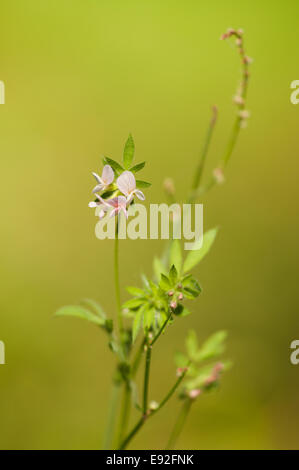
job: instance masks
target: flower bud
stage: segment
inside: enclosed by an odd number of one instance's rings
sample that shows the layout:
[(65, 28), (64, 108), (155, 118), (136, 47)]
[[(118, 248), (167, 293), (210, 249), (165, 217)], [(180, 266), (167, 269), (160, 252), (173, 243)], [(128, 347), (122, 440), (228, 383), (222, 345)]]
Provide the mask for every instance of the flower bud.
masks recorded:
[(178, 297), (178, 298), (180, 301), (183, 300), (184, 297), (182, 293), (180, 293)]
[(157, 410), (159, 406), (159, 403), (155, 401), (151, 401), (149, 404), (149, 409), (152, 411)]
[(201, 393), (201, 390), (199, 389), (194, 389), (190, 391), (189, 394), (189, 398), (194, 399), (198, 397)]
[(175, 300), (170, 303), (170, 307), (173, 309), (176, 309), (177, 307), (177, 303)]
[(176, 376), (179, 377), (181, 377), (183, 373), (187, 372), (188, 368), (189, 367), (181, 367), (177, 368), (176, 372)]

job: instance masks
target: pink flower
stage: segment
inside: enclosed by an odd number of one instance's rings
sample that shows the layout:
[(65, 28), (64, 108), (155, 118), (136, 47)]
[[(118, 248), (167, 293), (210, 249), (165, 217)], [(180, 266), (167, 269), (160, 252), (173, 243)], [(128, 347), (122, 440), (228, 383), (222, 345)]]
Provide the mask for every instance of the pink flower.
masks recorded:
[[(98, 216), (99, 214), (99, 218), (102, 219), (107, 211), (108, 211), (109, 207), (108, 206), (103, 204), (102, 202), (98, 201), (93, 201), (89, 202), (88, 206), (91, 208), (101, 207)], [(98, 197), (97, 195), (96, 197)]]
[(110, 165), (105, 165), (102, 172), (102, 176), (101, 177), (96, 173), (92, 173), (96, 180), (98, 184), (95, 187), (92, 192), (95, 193), (99, 191), (105, 190), (113, 181), (114, 179), (114, 174), (113, 170)]
[[(110, 217), (112, 217), (119, 214), (122, 210), (125, 215), (127, 219), (128, 218), (127, 205), (127, 201), (125, 197), (123, 196), (118, 196), (111, 199), (106, 200), (102, 198), (98, 195), (96, 195), (100, 202), (101, 203), (95, 202), (94, 205), (98, 205), (102, 204), (104, 206), (103, 211), (107, 211), (112, 208), (111, 212), (110, 213)], [(90, 204), (94, 204), (90, 202), (89, 206), (92, 207), (96, 207), (93, 205), (91, 206)]]
[(127, 202), (130, 203), (135, 195), (141, 200), (145, 200), (145, 197), (142, 191), (136, 189), (136, 183), (135, 178), (133, 173), (129, 171), (124, 171), (117, 179), (117, 186), (121, 193), (123, 193), (126, 197)]

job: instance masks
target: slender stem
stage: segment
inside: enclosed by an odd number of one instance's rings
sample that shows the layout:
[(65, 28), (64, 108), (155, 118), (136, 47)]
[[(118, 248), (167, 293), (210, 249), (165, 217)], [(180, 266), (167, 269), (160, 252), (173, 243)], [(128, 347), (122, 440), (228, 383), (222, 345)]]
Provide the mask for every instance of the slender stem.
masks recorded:
[[(245, 104), (247, 95), (249, 76), (248, 66), (249, 64), (249, 60), (245, 53), (244, 46), (244, 41), (241, 33), (237, 31), (233, 31), (228, 34), (224, 35), (223, 39), (232, 36), (236, 36), (238, 43), (238, 51), (240, 55), (242, 66), (242, 78), (241, 87), (236, 96), (237, 100), (236, 102), (238, 110), (238, 114), (235, 120), (229, 140), (216, 170), (220, 171), (221, 179), (223, 179), (223, 173), (228, 163), (236, 145), (241, 127), (245, 120), (244, 114), (245, 110)], [(194, 196), (195, 198), (209, 191), (215, 184), (219, 182), (217, 175), (214, 174), (207, 185), (200, 187)]]
[(153, 346), (160, 336), (168, 322), (171, 318), (173, 312), (170, 309), (170, 312), (168, 316), (162, 325), (160, 329), (154, 338), (151, 343), (151, 346)]
[(148, 396), (149, 378), (150, 370), (151, 356), (152, 346), (148, 344), (147, 345), (147, 349), (146, 353), (145, 366), (144, 383), (143, 400), (143, 414), (145, 415), (147, 414), (148, 402)]
[(157, 413), (168, 401), (172, 396), (184, 378), (186, 374), (188, 367), (187, 367), (182, 374), (177, 380), (174, 385), (166, 395), (156, 410), (152, 410), (149, 414), (147, 410), (146, 411), (129, 434), (125, 439), (121, 445), (119, 450), (125, 449), (135, 435), (139, 430), (146, 420)]
[(121, 334), (123, 330), (123, 324), (121, 308), (120, 290), (119, 273), (119, 247), (118, 226), (118, 218), (116, 221), (115, 236), (114, 257), (114, 264), (115, 286), (115, 293), (116, 297), (117, 309), (118, 327)]
[(135, 426), (129, 434), (122, 443), (120, 447), (119, 446), (119, 450), (124, 450), (135, 435), (142, 426), (144, 423), (146, 419), (146, 417), (142, 416), (139, 420)]
[(206, 159), (210, 145), (217, 118), (217, 107), (213, 105), (212, 110), (213, 114), (208, 127), (203, 147), (201, 152), (198, 167), (194, 179), (192, 187), (192, 191), (188, 203), (192, 203), (196, 197), (196, 191), (200, 184), (205, 164)]
[(166, 450), (173, 449), (174, 446), (178, 438), (181, 433), (187, 417), (189, 413), (191, 407), (192, 401), (191, 399), (187, 399), (183, 405), (177, 419), (169, 439), (168, 443), (166, 447)]
[(132, 379), (136, 375), (144, 349), (144, 340), (143, 340), (135, 355), (135, 357), (132, 363), (131, 372)]
[(125, 435), (127, 428), (130, 413), (130, 405), (131, 391), (129, 382), (127, 381), (124, 385), (123, 398), (121, 414), (119, 429), (118, 442), (121, 443), (124, 435)]
[(120, 383), (118, 383), (114, 382), (113, 385), (108, 412), (108, 419), (106, 428), (103, 441), (103, 450), (107, 450), (111, 449), (111, 446), (113, 438), (114, 429), (116, 414), (116, 412), (118, 401), (120, 387)]
[(168, 401), (172, 396), (184, 378), (186, 374), (188, 368), (188, 366), (177, 380), (173, 386), (161, 402), (159, 406), (156, 410), (153, 410), (152, 414), (153, 414), (160, 410)]

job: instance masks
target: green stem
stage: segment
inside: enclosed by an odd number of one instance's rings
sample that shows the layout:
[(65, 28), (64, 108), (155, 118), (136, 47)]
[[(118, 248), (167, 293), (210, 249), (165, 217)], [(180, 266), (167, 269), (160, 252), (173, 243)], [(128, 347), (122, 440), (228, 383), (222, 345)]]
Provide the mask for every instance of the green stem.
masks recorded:
[(119, 450), (124, 450), (132, 439), (142, 426), (144, 423), (146, 419), (146, 417), (142, 416), (139, 420), (135, 426), (129, 434), (122, 443), (120, 447), (119, 446)]
[(217, 118), (217, 109), (214, 105), (212, 109), (213, 114), (207, 131), (206, 136), (202, 150), (200, 156), (199, 163), (194, 179), (192, 187), (192, 191), (188, 201), (190, 203), (192, 203), (196, 197), (196, 191), (200, 184), (205, 164), (206, 159), (210, 145)]
[(162, 333), (169, 320), (170, 320), (173, 312), (171, 311), (173, 310), (171, 310), (168, 316), (161, 327), (157, 334), (154, 338), (151, 343), (151, 346), (153, 346), (158, 339)]
[(135, 355), (135, 357), (132, 363), (131, 373), (131, 377), (134, 378), (135, 374), (136, 375), (140, 362), (144, 348), (145, 341), (143, 340)]
[[(161, 409), (168, 401), (172, 396), (184, 378), (186, 374), (188, 367), (187, 367), (182, 374), (177, 380), (173, 386), (162, 401), (161, 402), (158, 408), (152, 412), (152, 414), (155, 413)], [(188, 365), (189, 367), (189, 364)]]
[(117, 310), (118, 326), (120, 334), (123, 332), (123, 324), (121, 308), (120, 290), (119, 273), (119, 247), (118, 226), (118, 218), (116, 221), (115, 235), (114, 256), (114, 264), (115, 286), (115, 294), (116, 296)]
[(161, 402), (159, 406), (156, 410), (152, 410), (150, 414), (146, 409), (146, 411), (128, 435), (123, 442), (120, 447), (120, 451), (121, 450), (125, 449), (132, 439), (136, 434), (148, 418), (149, 418), (154, 415), (167, 403), (174, 393), (184, 378), (186, 374), (187, 370), (187, 367), (182, 374), (177, 380), (174, 385), (166, 395), (165, 397)]
[(113, 385), (108, 412), (108, 419), (103, 441), (103, 450), (107, 450), (111, 449), (111, 446), (113, 438), (114, 429), (116, 414), (116, 410), (118, 402), (119, 393), (120, 387), (120, 383), (118, 383), (114, 382)]
[[(243, 119), (239, 113), (245, 110), (245, 102), (247, 95), (249, 77), (248, 66), (248, 61), (245, 52), (244, 48), (243, 39), (240, 34), (235, 32), (234, 34), (241, 42), (241, 47), (240, 45), (239, 50), (242, 66), (242, 79), (240, 97), (241, 99), (239, 104), (237, 105), (239, 114), (234, 122), (231, 134), (223, 155), (220, 160), (218, 165), (218, 169), (223, 172), (227, 165), (233, 152), (237, 142)], [(218, 182), (216, 177), (214, 175), (206, 186), (200, 187), (194, 196), (194, 200), (197, 197), (202, 195), (208, 191)]]
[(119, 431), (118, 442), (121, 443), (124, 435), (125, 435), (127, 428), (130, 412), (130, 407), (131, 391), (129, 382), (127, 381), (124, 386), (123, 398), (121, 414), (119, 429)]
[(144, 385), (143, 398), (143, 414), (145, 415), (147, 414), (148, 402), (148, 396), (149, 378), (150, 370), (151, 356), (152, 346), (147, 343), (147, 347), (145, 363)]
[(185, 423), (191, 407), (192, 401), (191, 399), (186, 399), (186, 400), (182, 407), (175, 424), (167, 445), (165, 450), (173, 449), (176, 442), (178, 438), (181, 433)]

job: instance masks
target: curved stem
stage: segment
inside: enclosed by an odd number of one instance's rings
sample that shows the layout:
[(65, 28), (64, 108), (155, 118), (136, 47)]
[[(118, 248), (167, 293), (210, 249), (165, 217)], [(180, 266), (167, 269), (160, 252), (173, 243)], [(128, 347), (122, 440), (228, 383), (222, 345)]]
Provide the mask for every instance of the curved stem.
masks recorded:
[(189, 413), (192, 402), (192, 400), (191, 399), (187, 399), (185, 403), (183, 405), (177, 419), (167, 445), (165, 450), (173, 449), (174, 446), (178, 438), (181, 433), (187, 417)]
[(120, 447), (120, 451), (121, 450), (125, 449), (132, 439), (136, 434), (148, 418), (149, 418), (157, 413), (168, 401), (172, 396), (184, 378), (186, 374), (188, 367), (186, 367), (186, 368), (182, 374), (177, 380), (173, 386), (162, 401), (161, 402), (159, 406), (156, 410), (152, 410), (149, 414), (147, 409), (143, 415), (123, 442)]
[(156, 336), (154, 338), (151, 343), (151, 346), (153, 346), (160, 336), (168, 322), (171, 318), (173, 312), (172, 311), (171, 309), (170, 312), (168, 316), (162, 325)]
[(129, 434), (125, 439), (119, 448), (119, 450), (124, 450), (135, 435), (142, 426), (144, 423), (146, 419), (146, 417), (142, 416), (139, 420), (135, 426)]
[[(180, 377), (177, 380), (173, 386), (162, 401), (161, 402), (158, 408), (151, 413), (153, 414), (160, 410), (168, 401), (172, 396), (184, 378), (188, 369), (188, 367), (186, 367), (184, 371)], [(188, 365), (190, 365), (189, 363)]]
[(191, 195), (190, 196), (188, 202), (192, 203), (196, 197), (196, 191), (200, 184), (205, 164), (206, 159), (210, 145), (217, 118), (217, 107), (213, 105), (212, 110), (212, 115), (206, 135), (203, 147), (201, 152), (198, 166), (195, 175), (192, 187)]

